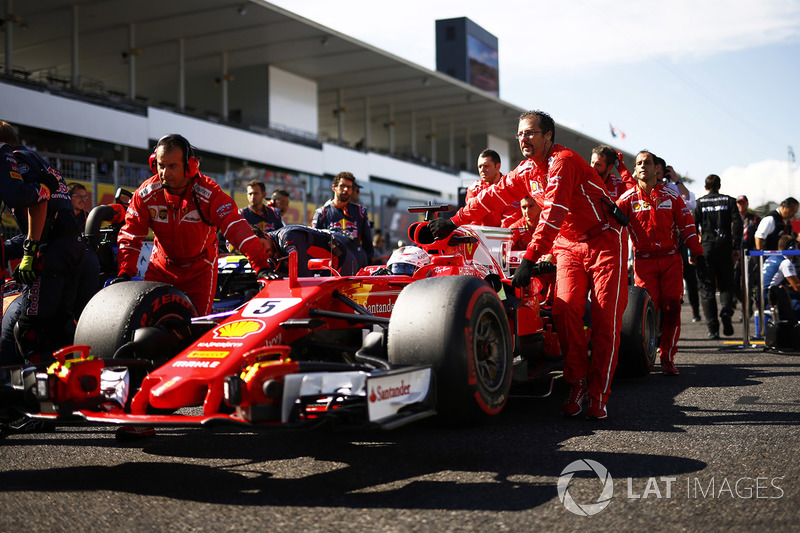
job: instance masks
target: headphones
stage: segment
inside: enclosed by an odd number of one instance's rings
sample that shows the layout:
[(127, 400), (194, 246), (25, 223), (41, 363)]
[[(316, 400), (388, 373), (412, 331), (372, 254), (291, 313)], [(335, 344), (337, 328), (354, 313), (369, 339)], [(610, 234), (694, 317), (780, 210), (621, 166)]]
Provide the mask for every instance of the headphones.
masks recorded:
[(194, 147), (189, 142), (186, 138), (179, 134), (167, 134), (158, 141), (152, 153), (149, 157), (149, 165), (151, 170), (154, 174), (158, 173), (157, 168), (156, 151), (158, 147), (163, 145), (171, 148), (175, 146), (179, 147), (184, 155), (184, 162), (185, 176), (190, 178), (196, 176), (199, 170), (199, 160), (196, 156)]

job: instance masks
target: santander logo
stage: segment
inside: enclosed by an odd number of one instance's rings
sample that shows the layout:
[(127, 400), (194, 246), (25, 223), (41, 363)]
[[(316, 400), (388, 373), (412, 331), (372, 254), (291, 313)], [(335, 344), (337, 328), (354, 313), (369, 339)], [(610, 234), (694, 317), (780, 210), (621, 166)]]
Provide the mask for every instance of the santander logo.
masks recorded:
[(400, 385), (395, 387), (389, 387), (385, 388), (378, 386), (372, 389), (369, 398), (369, 402), (378, 402), (409, 395), (410, 393), (410, 385), (401, 380)]

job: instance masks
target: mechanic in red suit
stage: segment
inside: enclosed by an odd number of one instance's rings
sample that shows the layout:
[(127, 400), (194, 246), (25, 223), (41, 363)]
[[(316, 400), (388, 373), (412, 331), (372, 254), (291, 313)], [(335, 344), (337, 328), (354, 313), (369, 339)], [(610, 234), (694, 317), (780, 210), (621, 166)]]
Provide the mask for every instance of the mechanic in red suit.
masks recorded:
[(684, 243), (691, 253), (690, 262), (703, 269), (703, 250), (698, 238), (693, 217), (680, 194), (657, 179), (655, 156), (646, 150), (636, 155), (635, 172), (637, 184), (616, 201), (620, 208), (630, 219), (629, 233), (633, 243), (634, 257), (633, 271), (635, 285), (646, 289), (653, 299), (655, 308), (661, 317), (660, 357), (662, 372), (666, 375), (679, 375), (674, 362), (681, 327), (680, 314), (683, 291), (683, 261), (680, 251), (680, 243)]
[[(514, 251), (526, 250), (534, 235), (541, 211), (541, 207), (528, 195), (519, 201), (522, 217), (511, 225), (509, 228), (513, 230), (511, 237), (511, 249)], [(540, 304), (546, 307), (552, 309), (552, 305), (555, 295), (555, 281), (556, 277), (554, 273), (543, 274), (538, 276), (543, 285), (541, 293), (543, 300)], [(540, 261), (555, 263), (555, 258), (551, 252), (541, 257)]]
[[(517, 136), (522, 153), (527, 159), (495, 185), (472, 200), (451, 219), (436, 219), (430, 223), (431, 231), (439, 238), (445, 238), (459, 225), (480, 218), (490, 211), (499, 210), (512, 201), (530, 195), (542, 208), (536, 231), (512, 280), (513, 286), (528, 287), (535, 262), (551, 251), (556, 257), (556, 295), (553, 312), (560, 344), (565, 356), (564, 378), (571, 384), (570, 394), (562, 409), (564, 416), (578, 416), (588, 395), (589, 401), (585, 416), (590, 419), (607, 419), (606, 405), (616, 364), (623, 313), (627, 304), (627, 286), (624, 268), (627, 258), (627, 230), (611, 213), (617, 210), (597, 172), (575, 152), (555, 143), (555, 123), (549, 115), (540, 111), (530, 111), (520, 117)], [(589, 361), (588, 341), (584, 332), (585, 305), (591, 291), (592, 357)]]
[[(480, 178), (470, 185), (466, 192), (465, 199), (465, 203), (476, 197), (482, 191), (489, 188), (496, 183), (502, 178), (501, 165), (501, 158), (497, 152), (487, 148), (480, 153), (477, 162), (478, 171)], [(500, 211), (487, 213), (480, 221), (475, 221), (470, 223), (484, 226), (503, 227), (508, 227), (521, 218), (521, 213), (519, 209), (519, 205), (516, 201), (510, 204)]]
[[(615, 201), (629, 189), (635, 185), (635, 180), (624, 164), (623, 155), (607, 145), (601, 145), (593, 148), (590, 164), (598, 173), (601, 177), (611, 198)], [(615, 167), (619, 170), (620, 176), (613, 174), (612, 171)]]
[(508, 229), (512, 229), (511, 240), (512, 250), (525, 250), (532, 239), (539, 219), (541, 208), (530, 196), (526, 196), (519, 201), (522, 217), (511, 225)]
[(126, 281), (136, 274), (138, 260), (143, 240), (151, 229), (155, 236), (154, 246), (144, 280), (168, 283), (183, 291), (191, 300), (200, 314), (210, 313), (216, 288), (218, 248), (216, 233), (218, 227), (226, 239), (245, 255), (256, 272), (266, 271), (269, 265), (267, 256), (246, 221), (239, 213), (233, 200), (212, 180), (199, 172), (199, 162), (190, 143), (181, 135), (169, 134), (159, 140), (150, 159), (151, 170), (157, 174), (143, 182), (133, 195), (118, 237), (119, 250), (118, 255), (119, 275), (111, 282)]

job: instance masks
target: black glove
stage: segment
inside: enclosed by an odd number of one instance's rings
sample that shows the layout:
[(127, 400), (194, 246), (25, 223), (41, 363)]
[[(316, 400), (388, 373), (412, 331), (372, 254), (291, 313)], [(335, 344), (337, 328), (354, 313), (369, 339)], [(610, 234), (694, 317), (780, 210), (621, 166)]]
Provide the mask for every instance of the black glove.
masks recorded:
[(532, 274), (536, 275), (556, 273), (557, 268), (556, 265), (549, 261), (540, 261), (534, 265)]
[(428, 227), (437, 240), (441, 240), (447, 238), (457, 227), (457, 225), (447, 218), (436, 218), (429, 223)]
[(60, 182), (56, 177), (49, 173), (44, 173), (42, 176), (37, 178), (39, 183), (46, 186), (49, 190), (51, 195), (58, 191), (60, 187)]
[(120, 273), (117, 277), (112, 279), (107, 282), (106, 286), (109, 286), (115, 284), (115, 283), (126, 282), (131, 280), (131, 276), (129, 274), (125, 273)]
[(279, 280), (284, 278), (281, 274), (270, 268), (264, 268), (257, 272), (257, 279), (274, 280)]
[(694, 257), (694, 261), (697, 275), (699, 279), (703, 280), (707, 278), (708, 274), (708, 269), (706, 259), (703, 255)]
[(23, 246), (23, 257), (20, 263), (13, 272), (13, 277), (17, 282), (25, 284), (32, 284), (38, 275), (35, 269), (35, 262), (39, 249), (39, 242), (31, 239), (25, 239)]
[(536, 263), (523, 257), (519, 266), (518, 266), (512, 279), (512, 286), (517, 287), (527, 287), (530, 283), (531, 277), (533, 273)]

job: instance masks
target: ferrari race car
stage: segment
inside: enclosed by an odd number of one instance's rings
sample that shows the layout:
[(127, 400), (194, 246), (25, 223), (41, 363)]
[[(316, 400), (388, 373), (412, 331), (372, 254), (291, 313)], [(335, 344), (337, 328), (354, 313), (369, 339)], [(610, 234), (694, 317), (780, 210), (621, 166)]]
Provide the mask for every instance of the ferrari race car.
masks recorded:
[[(521, 253), (509, 250), (509, 230), (471, 226), (460, 227), (445, 241), (435, 241), (427, 221), (452, 206), (433, 204), (409, 208), (412, 213), (425, 213), (425, 221), (411, 224), (407, 237), (430, 256), (430, 262), (403, 276), (377, 265), (364, 268), (356, 276), (340, 277), (327, 257), (308, 261), (318, 277), (298, 278), (295, 253), (288, 257), (289, 274), (283, 279), (258, 282), (241, 261), (224, 260), (231, 279), (222, 279), (241, 296), (239, 302), (229, 300), (209, 316), (198, 316), (188, 297), (170, 285), (140, 281), (113, 284), (99, 291), (83, 310), (75, 334), (75, 344), (59, 350), (53, 364), (0, 368), (0, 422), (25, 416), (58, 424), (84, 422), (124, 425), (177, 426), (231, 424), (249, 428), (304, 427), (325, 423), (389, 429), (436, 414), (465, 421), (501, 412), (515, 383), (551, 377), (564, 365), (550, 314), (541, 304), (543, 284), (536, 276), (525, 290), (513, 289), (509, 281)], [(631, 286), (617, 373), (622, 376), (645, 376), (653, 366), (655, 355), (655, 316), (648, 292)]]

